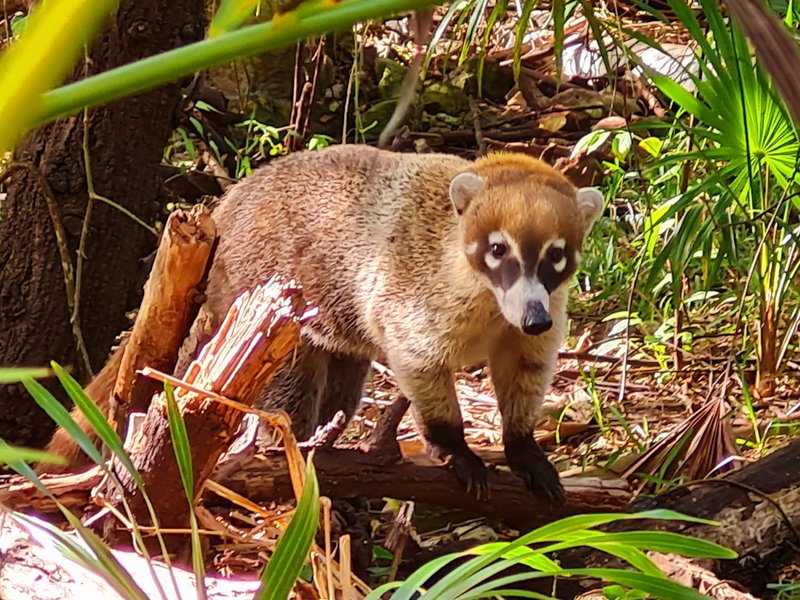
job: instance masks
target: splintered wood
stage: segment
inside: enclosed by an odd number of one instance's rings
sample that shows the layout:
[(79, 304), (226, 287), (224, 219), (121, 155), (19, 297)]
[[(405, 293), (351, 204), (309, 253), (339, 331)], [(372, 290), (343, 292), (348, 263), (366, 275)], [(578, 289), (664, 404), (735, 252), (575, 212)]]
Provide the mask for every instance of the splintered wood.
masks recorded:
[[(189, 367), (182, 381), (146, 368), (143, 373), (171, 383), (175, 388), (175, 398), (185, 423), (192, 454), (192, 465), (195, 497), (235, 435), (245, 413), (282, 365), (297, 343), (301, 324), (316, 314), (306, 304), (296, 283), (274, 277), (269, 282), (244, 293), (234, 303), (221, 326)], [(188, 523), (189, 502), (185, 498), (170, 436), (167, 417), (166, 397), (164, 392), (154, 399), (141, 426), (134, 435), (130, 453), (132, 462), (140, 473), (162, 527), (185, 527)], [(147, 507), (132, 479), (125, 469), (117, 466), (117, 472), (134, 513), (141, 522), (149, 522)]]
[[(301, 324), (316, 314), (315, 309), (307, 309), (300, 290), (292, 280), (281, 286), (280, 279), (274, 278), (266, 284), (245, 292), (236, 300), (214, 337), (204, 346), (199, 355), (191, 364), (181, 381), (163, 377), (176, 384), (176, 400), (183, 410), (212, 410), (222, 415), (235, 414), (242, 418), (242, 412), (224, 399), (235, 401), (250, 407), (259, 393), (273, 377), (289, 353), (296, 346)], [(158, 377), (152, 369), (144, 369), (143, 374)], [(221, 402), (207, 404), (207, 398), (221, 398)], [(158, 400), (166, 411), (163, 393)]]

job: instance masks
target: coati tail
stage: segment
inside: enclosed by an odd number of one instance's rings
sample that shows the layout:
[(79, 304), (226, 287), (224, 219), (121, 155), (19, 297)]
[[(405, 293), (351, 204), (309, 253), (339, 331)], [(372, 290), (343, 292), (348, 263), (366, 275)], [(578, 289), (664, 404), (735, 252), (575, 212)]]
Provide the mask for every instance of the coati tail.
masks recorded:
[[(56, 474), (80, 468), (89, 464), (89, 459), (64, 428), (58, 427), (46, 448), (48, 452), (59, 455), (67, 459), (67, 464), (59, 464), (41, 463), (35, 468), (38, 474), (45, 473)], [(90, 383), (83, 390), (102, 412), (107, 413), (110, 407), (110, 398), (114, 388), (127, 341), (126, 339), (112, 355), (106, 364)], [(70, 414), (79, 426), (96, 445), (99, 439), (80, 410), (75, 406)]]

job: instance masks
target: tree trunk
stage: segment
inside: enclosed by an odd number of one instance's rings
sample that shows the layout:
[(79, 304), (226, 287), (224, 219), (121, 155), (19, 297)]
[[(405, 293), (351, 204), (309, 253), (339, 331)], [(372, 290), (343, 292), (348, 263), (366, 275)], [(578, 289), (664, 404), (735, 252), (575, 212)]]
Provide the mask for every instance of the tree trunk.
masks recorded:
[[(43, 191), (42, 176), (52, 191), (57, 218), (64, 225), (64, 250), (75, 268), (88, 197), (85, 165), (83, 159), (84, 125), (82, 114), (59, 120), (32, 133), (19, 148), (17, 159), (33, 166), (13, 174), (0, 223), (0, 349), (0, 366), (46, 365), (51, 359), (70, 366), (83, 382), (90, 375), (84, 367), (71, 323), (61, 256)], [(179, 82), (90, 111), (88, 122), (88, 147), (95, 190), (152, 225), (160, 215), (161, 182), (156, 172), (181, 99)], [(126, 327), (125, 312), (139, 304), (137, 296), (148, 272), (142, 260), (156, 248), (157, 237), (115, 208), (94, 200), (85, 247), (82, 282), (79, 291), (79, 325), (86, 354), (93, 371), (102, 365), (115, 336)], [(201, 39), (204, 27), (203, 0), (124, 0), (92, 48), (88, 70), (92, 74)], [(52, 433), (53, 424), (41, 413), (21, 386), (1, 386), (0, 391), (0, 436), (11, 443), (42, 446)], [(84, 65), (77, 65), (76, 78), (83, 77)]]

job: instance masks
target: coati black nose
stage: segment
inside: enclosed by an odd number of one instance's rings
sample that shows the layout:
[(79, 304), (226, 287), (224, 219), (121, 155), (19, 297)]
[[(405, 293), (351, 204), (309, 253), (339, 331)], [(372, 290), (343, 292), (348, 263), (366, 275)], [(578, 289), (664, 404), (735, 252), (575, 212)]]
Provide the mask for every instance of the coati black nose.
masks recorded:
[(552, 326), (552, 320), (550, 315), (543, 305), (541, 301), (537, 301), (528, 302), (523, 316), (521, 328), (525, 334), (537, 335), (548, 331)]

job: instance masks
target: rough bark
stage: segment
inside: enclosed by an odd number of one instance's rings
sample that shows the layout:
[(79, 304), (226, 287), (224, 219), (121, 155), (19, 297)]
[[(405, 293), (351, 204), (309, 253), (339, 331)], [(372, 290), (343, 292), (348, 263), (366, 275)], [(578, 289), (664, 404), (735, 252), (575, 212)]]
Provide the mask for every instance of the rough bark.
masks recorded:
[(171, 214), (166, 226), (131, 336), (131, 340), (125, 349), (114, 389), (113, 395), (119, 404), (120, 413), (116, 415), (118, 422), (130, 411), (145, 411), (154, 392), (161, 385), (157, 382), (140, 376), (137, 371), (147, 366), (165, 372), (171, 372), (175, 365), (181, 344), (187, 334), (199, 306), (195, 299), (200, 284), (203, 280), (216, 236), (216, 228), (207, 207), (197, 205), (188, 213), (178, 211)]
[[(0, 223), (0, 331), (0, 365), (43, 365), (52, 359), (74, 367), (79, 378), (85, 380), (88, 374), (82, 369), (71, 327), (64, 281), (54, 230), (36, 173), (24, 169), (12, 178), (4, 205), (4, 217)], [(96, 192), (123, 206), (150, 224), (158, 218), (161, 183), (156, 172), (181, 99), (179, 82), (90, 111), (88, 145)], [(139, 304), (133, 292), (140, 289), (146, 275), (142, 259), (156, 248), (155, 236), (109, 205), (95, 201), (88, 231), (79, 306), (81, 332), (93, 371), (103, 364), (114, 337), (126, 326), (125, 311)], [(92, 47), (88, 70), (92, 74), (200, 39), (203, 33), (203, 0), (124, 0)], [(31, 134), (18, 149), (17, 158), (33, 165), (45, 177), (57, 201), (69, 256), (75, 261), (88, 199), (83, 150), (83, 115), (74, 115), (43, 127)], [(53, 427), (20, 385), (0, 387), (0, 435), (10, 443), (40, 446), (48, 440)], [(77, 66), (75, 77), (83, 77), (83, 65)]]

